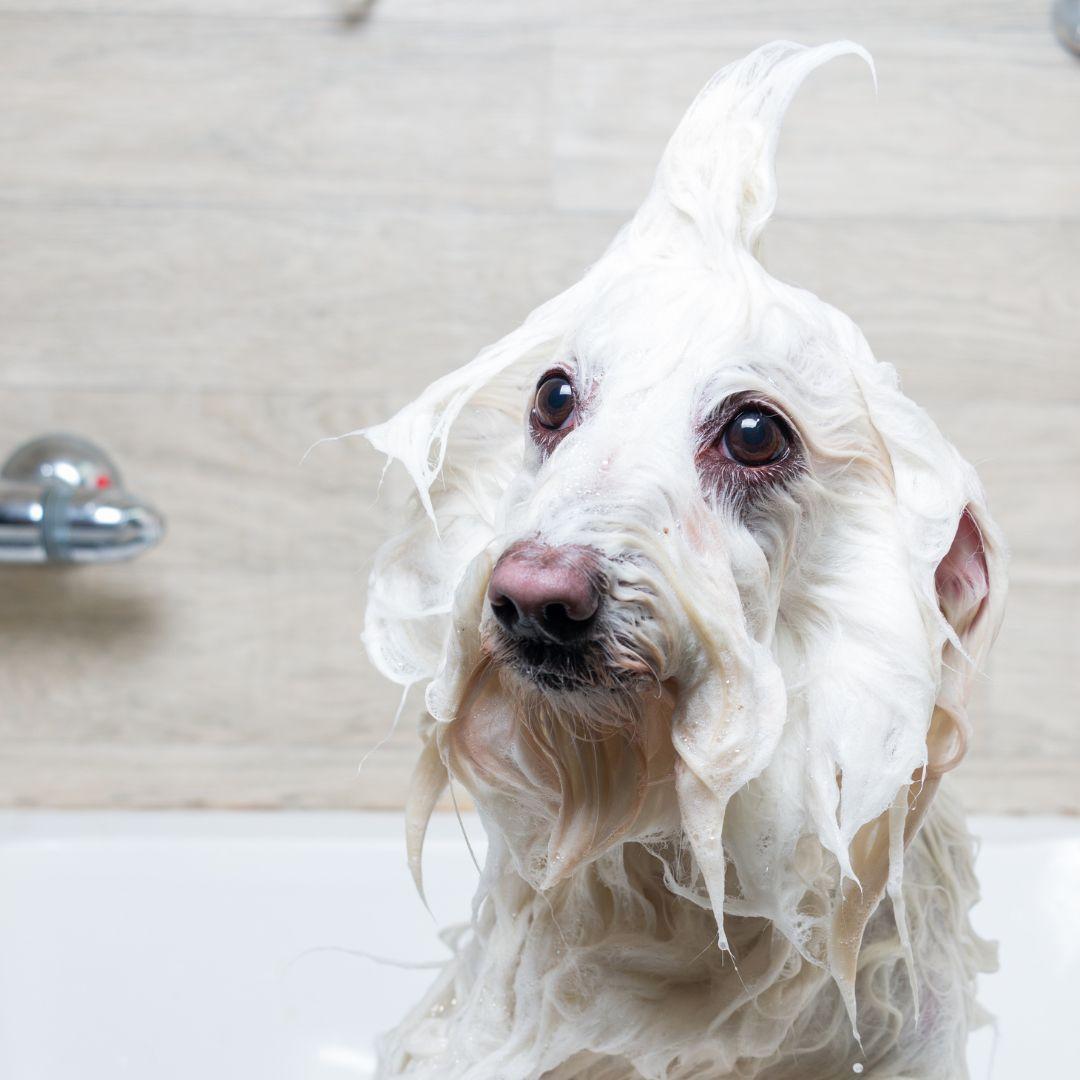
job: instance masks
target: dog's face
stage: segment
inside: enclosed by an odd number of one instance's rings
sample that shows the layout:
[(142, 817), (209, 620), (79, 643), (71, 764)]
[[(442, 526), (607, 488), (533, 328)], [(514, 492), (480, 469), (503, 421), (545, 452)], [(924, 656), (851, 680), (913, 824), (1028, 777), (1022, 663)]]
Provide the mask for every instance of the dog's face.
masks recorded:
[(508, 542), (496, 564), (481, 625), (488, 654), (513, 675), (521, 691), (558, 699), (565, 709), (651, 691), (672, 680), (687, 682), (701, 654), (681, 576), (689, 572), (703, 590), (714, 574), (749, 585), (765, 568), (760, 545), (745, 542), (756, 527), (767, 526), (805, 477), (807, 448), (792, 410), (805, 394), (786, 356), (769, 356), (767, 342), (748, 339), (746, 319), (758, 323), (745, 282), (718, 272), (652, 267), (629, 272), (607, 288), (529, 387), (523, 403), (523, 465), (506, 492), (504, 536)]
[[(407, 464), (439, 533), (423, 520), (384, 549), (373, 577), (367, 641), (378, 664), (402, 682), (429, 680), (430, 744), (447, 770), (468, 788), (520, 874), (538, 889), (550, 888), (614, 845), (633, 839), (691, 856), (666, 868), (670, 883), (724, 911), (769, 917), (807, 954), (821, 955), (839, 918), (860, 923), (891, 880), (940, 774), (963, 753), (969, 678), (996, 630), (1003, 583), (998, 543), (973, 472), (875, 359), (851, 320), (812, 295), (770, 278), (754, 255), (755, 240), (771, 208), (772, 144), (783, 108), (806, 71), (837, 51), (775, 48), (727, 71), (699, 98), (671, 142), (649, 201), (584, 280), (368, 437)], [(702, 147), (702, 132), (716, 130), (743, 151), (722, 170)], [(845, 883), (859, 879), (865, 899), (844, 912)], [(706, 199), (736, 204), (706, 214)]]
[(703, 663), (702, 627), (722, 620), (726, 636), (767, 638), (802, 621), (801, 578), (811, 546), (806, 524), (813, 519), (819, 539), (835, 495), (888, 480), (857, 383), (848, 371), (827, 362), (834, 346), (827, 322), (808, 300), (770, 279), (749, 259), (739, 273), (655, 267), (628, 272), (604, 292), (523, 394), (522, 468), (507, 486), (498, 556), (479, 623), (485, 653), (520, 694), (552, 701), (563, 711), (608, 710), (625, 698), (693, 684)]

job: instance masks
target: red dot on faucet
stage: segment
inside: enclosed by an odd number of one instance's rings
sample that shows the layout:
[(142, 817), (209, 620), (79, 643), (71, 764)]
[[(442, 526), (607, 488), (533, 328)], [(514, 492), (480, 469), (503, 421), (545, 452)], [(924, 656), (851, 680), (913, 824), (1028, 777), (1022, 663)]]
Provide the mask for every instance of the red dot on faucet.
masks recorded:
[(98, 475), (96, 482), (97, 489), (106, 489), (111, 485), (111, 481), (109, 477), (105, 475)]

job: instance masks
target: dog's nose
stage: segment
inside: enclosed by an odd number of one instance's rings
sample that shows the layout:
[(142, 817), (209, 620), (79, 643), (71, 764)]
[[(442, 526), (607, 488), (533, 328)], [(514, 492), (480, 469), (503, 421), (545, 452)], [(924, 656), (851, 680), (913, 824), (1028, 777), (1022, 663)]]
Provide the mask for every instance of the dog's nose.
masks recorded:
[(567, 643), (582, 637), (591, 627), (600, 603), (596, 555), (586, 548), (575, 546), (554, 547), (531, 542), (512, 545), (498, 560), (489, 587), (488, 596), (494, 615), (505, 630), (519, 637), (545, 637), (560, 643)]

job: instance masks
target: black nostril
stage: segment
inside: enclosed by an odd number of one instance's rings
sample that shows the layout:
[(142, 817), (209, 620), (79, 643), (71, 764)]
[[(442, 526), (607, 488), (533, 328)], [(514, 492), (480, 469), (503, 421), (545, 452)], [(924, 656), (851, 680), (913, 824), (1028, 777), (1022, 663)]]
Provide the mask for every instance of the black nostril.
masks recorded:
[(594, 620), (592, 615), (584, 619), (576, 619), (571, 616), (566, 605), (562, 603), (551, 603), (544, 606), (541, 613), (540, 624), (543, 630), (552, 638), (563, 643), (567, 643), (581, 637), (591, 626)]
[(507, 630), (511, 630), (518, 621), (519, 613), (514, 603), (507, 596), (498, 596), (491, 599), (492, 611), (500, 625)]

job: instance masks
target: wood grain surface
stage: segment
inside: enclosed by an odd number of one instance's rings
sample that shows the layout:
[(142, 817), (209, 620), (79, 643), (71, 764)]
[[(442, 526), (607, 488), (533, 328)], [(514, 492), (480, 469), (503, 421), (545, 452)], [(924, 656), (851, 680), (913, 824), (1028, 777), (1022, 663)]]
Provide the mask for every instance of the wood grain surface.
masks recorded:
[(1014, 553), (1010, 615), (977, 694), (977, 739), (956, 783), (973, 809), (1080, 813), (1080, 64), (1054, 42), (1042, 0), (793, 4), (790, 0), (618, 0), (386, 0), (372, 6), (333, 0), (0, 0), (0, 453), (44, 430), (72, 430), (98, 439), (117, 457), (129, 486), (166, 512), (170, 532), (161, 549), (130, 565), (75, 570), (0, 568), (0, 805), (399, 807), (415, 748), (415, 700), (389, 735), (398, 694), (368, 666), (359, 640), (366, 573), (376, 544), (392, 525), (391, 498), (375, 498), (381, 464), (357, 438), (314, 444), (386, 416), (434, 377), (469, 357), (583, 272), (646, 191), (659, 151), (689, 100), (712, 71), (766, 40), (854, 38), (874, 52), (879, 84), (851, 57), (814, 74), (791, 110), (781, 143), (779, 212), (765, 244), (769, 268), (844, 308), (981, 473)]

